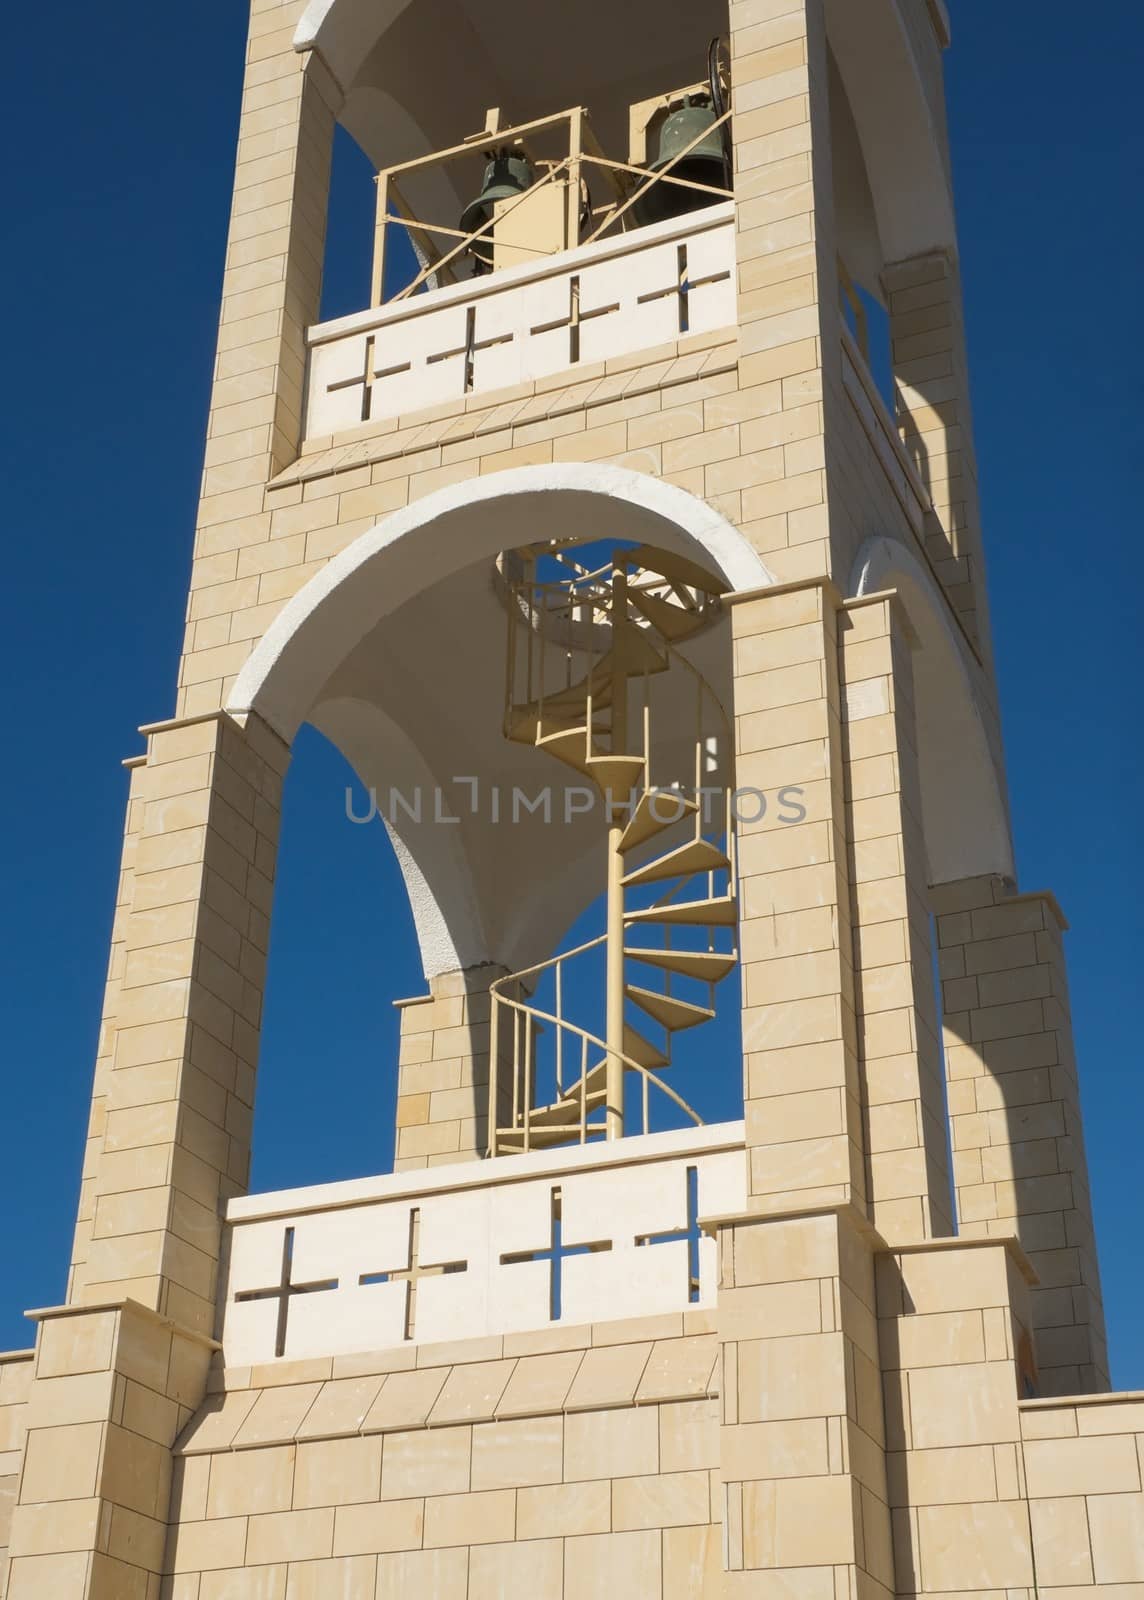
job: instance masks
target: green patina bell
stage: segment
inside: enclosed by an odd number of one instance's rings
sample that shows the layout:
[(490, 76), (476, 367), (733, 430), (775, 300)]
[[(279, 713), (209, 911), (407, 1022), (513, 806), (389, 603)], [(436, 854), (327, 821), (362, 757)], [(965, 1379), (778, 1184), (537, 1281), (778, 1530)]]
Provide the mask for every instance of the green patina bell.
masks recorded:
[[(501, 151), (493, 155), (486, 168), (481, 193), (464, 209), (459, 226), (466, 233), (474, 231), (486, 224), (493, 214), (493, 206), (498, 201), (516, 199), (534, 183), (534, 173), (526, 158)], [(493, 240), (490, 232), (471, 244), (470, 249), (480, 266), (490, 269), (493, 263)]]
[[(721, 188), (725, 186), (724, 146), (715, 111), (709, 100), (688, 97), (684, 104), (669, 115), (660, 126), (657, 158), (647, 168), (650, 173), (662, 172), (679, 152), (698, 140), (693, 149), (671, 169), (669, 176)], [(652, 187), (633, 207), (640, 225), (656, 222), (716, 203), (719, 197), (696, 190), (689, 190), (665, 181)]]

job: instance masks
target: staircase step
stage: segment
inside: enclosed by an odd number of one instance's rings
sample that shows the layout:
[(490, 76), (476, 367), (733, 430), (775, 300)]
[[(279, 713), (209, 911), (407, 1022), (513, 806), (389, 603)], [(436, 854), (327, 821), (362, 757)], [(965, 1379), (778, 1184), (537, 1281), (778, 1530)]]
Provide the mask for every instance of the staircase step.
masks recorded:
[(653, 838), (666, 829), (674, 826), (686, 816), (694, 815), (699, 809), (697, 801), (662, 790), (645, 792), (638, 802), (626, 827), (620, 843), (621, 853), (628, 853)]
[[(515, 742), (531, 745), (541, 743), (544, 739), (568, 732), (579, 731), (582, 735), (586, 733), (585, 708), (564, 708), (552, 707), (546, 702), (542, 710), (536, 705), (516, 710), (508, 727), (507, 737)], [(611, 730), (605, 722), (594, 722), (593, 735), (606, 736)]]
[[(588, 1109), (595, 1103), (602, 1103), (606, 1096), (606, 1061), (601, 1061), (591, 1068), (586, 1075)], [(571, 1101), (578, 1113), (583, 1079), (579, 1078), (565, 1089), (556, 1105), (562, 1105)]]
[[(579, 1081), (567, 1090), (563, 1097), (548, 1106), (537, 1108), (532, 1112), (531, 1124), (534, 1131), (539, 1127), (574, 1127), (579, 1125), (581, 1107)], [(586, 1099), (586, 1110), (590, 1113), (606, 1102), (606, 1089), (590, 1087)]]
[(708, 618), (701, 613), (642, 590), (631, 585), (627, 591), (630, 601), (663, 637), (673, 643), (683, 642), (705, 625)]
[(624, 1052), (627, 1057), (649, 1071), (659, 1071), (670, 1066), (669, 1058), (637, 1030), (629, 1024), (625, 1023), (624, 1032)]
[(660, 969), (706, 982), (719, 982), (731, 972), (737, 964), (737, 955), (722, 952), (663, 949), (624, 948), (625, 957), (643, 962)]
[(730, 869), (730, 860), (717, 845), (703, 838), (694, 838), (685, 844), (629, 873), (623, 879), (624, 886), (628, 887), (680, 877), (688, 877), (698, 873)]
[(719, 897), (712, 899), (663, 905), (625, 913), (625, 924), (630, 925), (644, 923), (679, 925), (718, 926), (735, 926), (737, 919), (736, 901), (728, 897)]
[(536, 747), (545, 751), (564, 763), (583, 773), (588, 771), (587, 730), (582, 726), (577, 728), (565, 729), (549, 734), (543, 735), (536, 740)]
[(720, 596), (728, 592), (730, 586), (722, 579), (715, 576), (682, 556), (643, 545), (622, 553), (624, 561), (635, 564), (654, 573), (658, 573), (690, 587), (695, 587), (712, 596)]
[(670, 1032), (681, 1031), (713, 1019), (716, 1013), (713, 1009), (655, 991), (648, 990), (632, 985), (625, 985), (625, 995)]
[[(642, 630), (635, 626), (630, 625), (623, 630), (622, 650), (624, 658), (623, 665), (628, 674), (634, 676), (652, 675), (668, 671), (671, 665), (667, 657)], [(610, 669), (617, 647), (613, 648), (603, 660), (608, 661)]]
[(608, 790), (616, 797), (628, 795), (646, 770), (643, 757), (625, 755), (596, 754), (589, 757), (584, 769), (597, 783), (602, 790)]
[[(529, 1148), (534, 1150), (556, 1146), (571, 1142), (573, 1134), (578, 1134), (578, 1126), (561, 1126), (539, 1127), (530, 1127)], [(510, 1128), (497, 1130), (497, 1144), (502, 1153), (524, 1152), (524, 1129)], [(587, 1138), (603, 1138), (606, 1132), (605, 1124), (589, 1124), (587, 1131)]]

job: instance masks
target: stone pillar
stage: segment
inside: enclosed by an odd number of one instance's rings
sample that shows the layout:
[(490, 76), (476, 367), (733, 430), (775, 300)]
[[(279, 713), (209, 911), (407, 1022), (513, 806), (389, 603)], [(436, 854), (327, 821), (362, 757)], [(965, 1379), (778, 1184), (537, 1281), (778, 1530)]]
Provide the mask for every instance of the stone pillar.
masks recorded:
[(1101, 1391), (1109, 1387), (1105, 1330), (1062, 940), (1067, 924), (1050, 894), (1018, 894), (1003, 879), (986, 877), (938, 886), (932, 893), (937, 912), (959, 1228), (963, 1236), (1017, 1236), (1038, 1273), (1032, 1309), (1041, 1393), (1054, 1394)]
[(118, 884), (109, 963), (98, 1043), (91, 1105), (82, 1174), (80, 1201), (73, 1246), (68, 1299), (76, 1298), (85, 1273), (93, 1220), (97, 1174), (104, 1141), (109, 1083), (113, 1065), (120, 992), (126, 959), (126, 930), (133, 898), (133, 878), (137, 844), (145, 809), (141, 795), (146, 758), (137, 758), (127, 764), (131, 773), (121, 868)]
[(735, 682), (736, 784), (740, 791), (755, 790), (768, 797), (765, 815), (749, 821), (757, 806), (740, 805), (738, 855), (749, 1209), (778, 1212), (820, 1204), (867, 1203), (854, 998), (838, 665), (838, 594), (825, 578), (818, 580), (731, 597)]
[(726, 1575), (721, 1593), (731, 1600), (753, 1600), (757, 1597), (863, 1595), (891, 1600), (894, 1592), (892, 1544), (885, 1472), (883, 1410), (874, 1289), (874, 1236), (850, 1207), (811, 1214), (737, 1220), (720, 1225), (720, 1282), (717, 1319), (722, 1355), (720, 1454)]
[(827, 56), (822, 0), (731, 0), (729, 15), (735, 98), (734, 138), (740, 392), (722, 399), (704, 442), (708, 462), (697, 490), (735, 522), (781, 581), (794, 581), (829, 570), (822, 369), (824, 348), (837, 349), (836, 269), (832, 217)]
[(175, 1439), (201, 1401), (213, 1345), (208, 1339), (177, 1330), (142, 1306), (128, 1302), (99, 1307), (69, 1307), (35, 1314), (39, 1323), (34, 1375), (25, 1412), (26, 1438), (18, 1500), (13, 1510), (7, 1600), (157, 1600), (164, 1564)]
[[(490, 984), (506, 970), (492, 963), (432, 978), (429, 995), (400, 1002), (401, 1034), (398, 1077), (396, 1171), (484, 1158), (489, 1146), (489, 1103)], [(505, 1040), (500, 1087), (501, 1115), (511, 1101), (508, 1048)]]
[(224, 704), (227, 681), (240, 669), (249, 652), (249, 634), (232, 631), (232, 614), (282, 597), (263, 590), (273, 583), (282, 552), (270, 549), (271, 516), (263, 486), (296, 458), (301, 440), (306, 326), (318, 321), (333, 133), (342, 95), (319, 56), (294, 51), (293, 37), (305, 0), (253, 0), (218, 342), (196, 536), (189, 611), (177, 709), (181, 716), (210, 712)]
[(881, 1255), (877, 1263), (877, 1296), (887, 1435), (887, 1466), (893, 1514), (897, 1596), (930, 1594), (1001, 1595), (1027, 1600), (1036, 1594), (1021, 1448), (1020, 1398), (1027, 1394), (1032, 1370), (1027, 1279), (1032, 1271), (1012, 1242), (976, 1244), (956, 1240)]
[(19, 1488), (19, 1476), (23, 1455), (27, 1403), (33, 1375), (33, 1352), (22, 1351), (0, 1354), (0, 1597), (4, 1597), (8, 1566), (8, 1550), (12, 1517)]
[(968, 376), (959, 279), (953, 259), (941, 251), (888, 265), (882, 274), (890, 316), (898, 425), (903, 441), (934, 503), (925, 528), (926, 548), (936, 573), (970, 635), (987, 649), (989, 636)]
[(222, 714), (200, 721), (151, 728), (146, 766), (136, 775), (143, 814), (136, 847), (132, 904), (124, 932), (125, 953), (112, 1066), (106, 1077), (106, 1130), (93, 1188), (92, 1235), (87, 1261), (73, 1296), (86, 1305), (129, 1296), (190, 1330), (213, 1333), (221, 1206), (247, 1184), (251, 1119), (282, 780), (289, 754), (284, 744), (252, 715), (244, 728)]
[(938, 1029), (927, 892), (928, 869), (922, 819), (911, 652), (906, 616), (895, 596), (887, 594), (846, 603), (841, 622), (844, 744), (855, 952), (855, 995), (867, 1125), (870, 1216), (881, 1235), (894, 1244), (953, 1233), (942, 1054)]

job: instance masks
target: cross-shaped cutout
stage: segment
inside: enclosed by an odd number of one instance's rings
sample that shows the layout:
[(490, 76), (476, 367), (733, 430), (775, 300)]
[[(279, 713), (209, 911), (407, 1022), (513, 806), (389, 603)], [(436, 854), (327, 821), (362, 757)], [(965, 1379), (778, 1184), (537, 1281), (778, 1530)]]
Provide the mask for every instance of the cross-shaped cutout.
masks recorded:
[(512, 341), (514, 336), (510, 331), (482, 340), (476, 338), (476, 305), (469, 305), (466, 309), (466, 324), (464, 345), (427, 357), (427, 365), (436, 365), (443, 361), (460, 357), (464, 357), (463, 392), (469, 393), (473, 391), (475, 372), (475, 357), (477, 353)]
[(690, 330), (690, 307), (689, 298), (692, 292), (698, 288), (729, 279), (731, 272), (727, 269), (694, 278), (690, 276), (687, 244), (685, 240), (677, 246), (677, 269), (676, 282), (663, 289), (642, 294), (638, 298), (638, 304), (647, 304), (673, 295), (677, 297), (679, 333), (684, 334)]
[(278, 1308), (275, 1353), (279, 1358), (285, 1354), (290, 1304), (293, 1297), (298, 1295), (336, 1290), (340, 1281), (336, 1278), (299, 1284), (292, 1281), (292, 1275), (295, 1229), (287, 1226), (284, 1233), (280, 1281), (277, 1285), (265, 1288), (238, 1292), (234, 1298), (240, 1303), (278, 1299)]
[(408, 1247), (405, 1264), (399, 1268), (389, 1268), (360, 1275), (358, 1285), (365, 1286), (394, 1282), (405, 1284), (404, 1338), (411, 1341), (415, 1334), (418, 1283), (423, 1278), (468, 1271), (467, 1259), (432, 1265), (423, 1264), (419, 1258), (420, 1209), (414, 1208), (410, 1211)]
[(550, 1268), (550, 1320), (558, 1321), (562, 1313), (562, 1266), (565, 1259), (586, 1254), (612, 1251), (612, 1241), (606, 1240), (571, 1246), (564, 1245), (562, 1237), (562, 1191), (558, 1186), (551, 1190), (550, 1243), (548, 1248), (500, 1255), (500, 1264), (505, 1265), (548, 1261)]
[(358, 374), (327, 385), (327, 394), (333, 394), (360, 386), (362, 390), (360, 415), (363, 422), (371, 420), (372, 400), (372, 385), (380, 378), (393, 375), (410, 370), (411, 363), (407, 362), (382, 372), (374, 371), (375, 347), (376, 343), (375, 336), (371, 334), (365, 339), (362, 371)]
[(702, 1235), (698, 1215), (698, 1168), (688, 1167), (686, 1172), (687, 1190), (687, 1224), (683, 1230), (658, 1234), (639, 1236), (635, 1239), (636, 1246), (648, 1246), (686, 1241), (688, 1248), (688, 1303), (697, 1303), (700, 1297), (700, 1271), (699, 1246)]
[(567, 315), (532, 327), (529, 332), (534, 336), (567, 328), (569, 335), (569, 365), (574, 365), (580, 361), (580, 329), (584, 323), (620, 310), (620, 302), (616, 302), (586, 310), (581, 310), (581, 280), (579, 274), (573, 274), (569, 280), (569, 310)]

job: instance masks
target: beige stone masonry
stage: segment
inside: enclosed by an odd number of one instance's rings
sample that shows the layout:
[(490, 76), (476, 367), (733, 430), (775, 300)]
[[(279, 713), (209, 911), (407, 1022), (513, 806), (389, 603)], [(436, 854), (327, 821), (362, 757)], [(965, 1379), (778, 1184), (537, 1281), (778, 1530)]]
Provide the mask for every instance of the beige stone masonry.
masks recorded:
[(846, 603), (840, 622), (848, 846), (853, 919), (855, 999), (863, 1085), (871, 1220), (890, 1244), (952, 1234), (943, 1068), (931, 952), (927, 857), (923, 832), (909, 623), (896, 597), (889, 594)]
[(744, 430), (740, 458), (731, 468), (742, 496), (738, 524), (760, 550), (785, 552), (773, 569), (782, 581), (830, 571), (822, 394), (823, 349), (835, 344), (835, 278), (826, 39), (822, 0), (793, 0), (760, 6), (756, 0), (731, 0), (730, 43), (735, 90), (734, 146), (740, 385), (745, 392), (760, 384), (782, 383), (782, 413)]
[(126, 927), (132, 904), (136, 851), (145, 810), (142, 798), (143, 764), (131, 762), (123, 848), (111, 940), (111, 948), (97, 1050), (78, 1211), (69, 1279), (69, 1298), (74, 1296), (85, 1270), (94, 1218), (96, 1179), (106, 1131), (108, 1092), (114, 1061), (117, 1019), (126, 960)]
[[(489, 1149), (489, 984), (504, 973), (504, 968), (487, 965), (434, 977), (427, 997), (400, 1002), (401, 1036), (398, 1070), (396, 1172), (483, 1158)], [(501, 1115), (508, 1113), (504, 1098), (510, 1087), (507, 1072), (501, 1084)]]
[(1144, 1392), (1023, 1403), (1019, 1407), (1023, 1457), (1037, 1575), (1044, 1592), (1059, 1592), (1070, 1596), (1135, 1595), (1144, 1585)]
[(751, 1209), (784, 1211), (796, 1206), (853, 1202), (864, 1208), (866, 1189), (854, 998), (840, 706), (838, 624), (839, 596), (826, 579), (733, 597), (732, 617), (735, 681), (736, 785), (771, 797), (760, 820), (740, 820), (738, 844), (746, 1131)]
[(728, 1576), (722, 1593), (729, 1597), (783, 1594), (894, 1596), (894, 1572), (884, 1453), (885, 1443), (874, 1280), (876, 1236), (851, 1206), (798, 1216), (755, 1218), (721, 1224), (718, 1326), (723, 1368), (719, 1457)]
[[(163, 1572), (172, 1477), (172, 1444), (203, 1399), (212, 1342), (183, 1332), (131, 1301), (91, 1308), (68, 1307), (34, 1314), (39, 1324), (33, 1380), (28, 1388), (24, 1419), (26, 1434), (18, 1496), (12, 1512), (7, 1600), (152, 1600)], [(0, 1364), (0, 1398), (5, 1386)]]
[(878, 1314), (885, 1399), (887, 1457), (898, 1596), (944, 1593), (1032, 1593), (1035, 1580), (1022, 1462), (1019, 1398), (1032, 1377), (1027, 1263), (1015, 1247), (1003, 1241), (969, 1242), (951, 1240), (880, 1256), (877, 1265)]
[[(1107, 1382), (1099, 1285), (1056, 905), (990, 878), (928, 889), (909, 627), (893, 594), (844, 600), (859, 549), (876, 537), (920, 555), (944, 593), (999, 766), (960, 294), (952, 253), (894, 263), (886, 270), (898, 411), (886, 415), (839, 316), (826, 19), (841, 0), (728, 0), (733, 77), (737, 326), (318, 439), (302, 437), (308, 329), (318, 320), (331, 147), (342, 96), (319, 52), (292, 48), (306, 0), (253, 0), (221, 314), (175, 722), (152, 725), (133, 773), (67, 1307), (39, 1313), (36, 1351), (0, 1357), (0, 1598), (7, 1600), (629, 1600), (1144, 1599), (1144, 1396), (1084, 1397)], [(774, 586), (729, 598), (738, 788), (768, 797), (737, 840), (749, 1215), (703, 1221), (719, 1240), (720, 1282), (714, 1309), (229, 1370), (214, 1343), (221, 1210), (246, 1184), (285, 745), (254, 716), (239, 723), (222, 711), (236, 676), (289, 601), (365, 532), (434, 491), (525, 466), (606, 463), (674, 485), (728, 520), (760, 555)], [(428, 995), (401, 1004), (397, 1169), (479, 1159), (487, 1147), (489, 967), (433, 978)], [(950, 21), (940, 0), (876, 0), (894, 14), (946, 160), (941, 59)], [(936, 908), (960, 1237), (951, 1240), (940, 1041), (931, 977), (930, 910)]]
[(0, 1596), (4, 1595), (8, 1566), (8, 1550), (12, 1517), (19, 1488), (19, 1477), (24, 1445), (27, 1404), (32, 1384), (34, 1351), (0, 1353)]
[(1063, 946), (1064, 919), (1050, 894), (1016, 894), (1004, 880), (983, 877), (935, 889), (954, 1161), (960, 1232), (972, 1236), (1017, 1235), (1034, 1264), (1039, 1282), (1032, 1301), (1041, 1393), (1081, 1393), (1108, 1388), (1106, 1341)]
[(721, 1596), (717, 1482), (718, 1434), (714, 1382), (717, 1353), (709, 1312), (688, 1314), (471, 1342), (231, 1374), (182, 1439), (175, 1485), (175, 1522), (168, 1559), (172, 1597), (247, 1594), (244, 1583), (267, 1582), (273, 1595), (425, 1595), (496, 1600), (521, 1586), (544, 1600), (599, 1600), (618, 1584), (639, 1600)]
[(191, 723), (161, 725), (150, 732), (146, 768), (136, 773), (142, 817), (136, 842), (131, 910), (124, 927), (125, 952), (102, 1150), (93, 1184), (92, 1236), (85, 1268), (72, 1293), (87, 1303), (127, 1294), (191, 1329), (213, 1332), (221, 1203), (245, 1189), (281, 787), (289, 752), (274, 735), (252, 716), (245, 728), (223, 716)]

